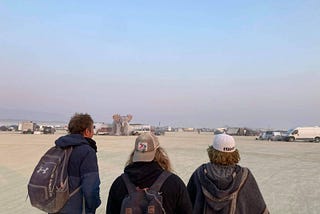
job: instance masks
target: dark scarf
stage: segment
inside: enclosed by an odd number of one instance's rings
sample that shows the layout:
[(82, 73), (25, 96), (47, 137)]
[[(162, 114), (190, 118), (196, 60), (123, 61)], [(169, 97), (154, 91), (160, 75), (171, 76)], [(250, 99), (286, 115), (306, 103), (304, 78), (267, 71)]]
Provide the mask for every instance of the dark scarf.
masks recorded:
[(86, 138), (88, 137), (84, 138), (87, 140), (89, 144), (95, 151), (96, 153), (97, 151), (97, 147), (96, 142), (91, 138)]

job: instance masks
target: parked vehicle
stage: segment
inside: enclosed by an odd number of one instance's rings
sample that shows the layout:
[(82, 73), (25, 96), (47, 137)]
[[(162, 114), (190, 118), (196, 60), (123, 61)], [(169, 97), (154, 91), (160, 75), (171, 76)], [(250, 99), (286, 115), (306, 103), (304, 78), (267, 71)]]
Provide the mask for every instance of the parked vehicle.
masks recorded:
[(269, 140), (274, 141), (282, 141), (283, 139), (284, 132), (285, 133), (287, 132), (281, 131), (273, 131), (272, 135), (270, 136)]
[(285, 141), (293, 142), (294, 141), (304, 141), (315, 142), (319, 143), (320, 141), (320, 128), (319, 126), (316, 126), (312, 127), (297, 127), (293, 129), (288, 130), (288, 131), (285, 137), (284, 138)]
[(260, 133), (260, 135), (256, 137), (256, 140), (264, 140), (277, 141), (281, 141), (283, 138), (283, 132), (281, 131), (268, 131)]
[(94, 126), (94, 134), (97, 135), (110, 135), (112, 132), (112, 125), (110, 125), (102, 123), (95, 123)]
[(261, 132), (256, 138), (256, 140), (266, 140), (266, 132)]
[(131, 128), (131, 135), (140, 135), (142, 133), (151, 132), (151, 126), (147, 124), (130, 124)]
[(43, 129), (43, 134), (54, 134), (55, 132), (55, 128), (50, 126), (44, 126)]
[(271, 140), (272, 137), (275, 136), (274, 131), (266, 131), (266, 137), (265, 135), (266, 140)]
[(158, 127), (154, 129), (154, 134), (160, 136), (161, 135), (165, 135), (165, 130), (159, 127)]
[(36, 123), (34, 123), (31, 121), (25, 121), (21, 123), (21, 130), (23, 134), (34, 134), (35, 129), (36, 127)]
[(274, 131), (267, 131), (260, 133), (260, 135), (255, 139), (258, 140), (271, 140), (275, 135), (276, 137), (277, 133), (274, 134)]

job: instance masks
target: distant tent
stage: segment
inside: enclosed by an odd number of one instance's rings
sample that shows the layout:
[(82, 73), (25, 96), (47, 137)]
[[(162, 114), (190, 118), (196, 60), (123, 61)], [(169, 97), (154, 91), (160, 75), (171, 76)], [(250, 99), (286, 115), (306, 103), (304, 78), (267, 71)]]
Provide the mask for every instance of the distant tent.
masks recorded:
[(226, 132), (226, 134), (233, 135), (239, 135), (240, 134), (239, 131), (240, 133), (240, 128), (228, 128)]
[(225, 133), (225, 129), (223, 128), (216, 128), (215, 130), (214, 128), (214, 133), (215, 135)]
[(1, 126), (0, 129), (0, 131), (8, 131), (8, 127), (4, 126)]
[(245, 128), (246, 132), (246, 133), (243, 134), (246, 136), (255, 136), (259, 135), (259, 131), (248, 128)]

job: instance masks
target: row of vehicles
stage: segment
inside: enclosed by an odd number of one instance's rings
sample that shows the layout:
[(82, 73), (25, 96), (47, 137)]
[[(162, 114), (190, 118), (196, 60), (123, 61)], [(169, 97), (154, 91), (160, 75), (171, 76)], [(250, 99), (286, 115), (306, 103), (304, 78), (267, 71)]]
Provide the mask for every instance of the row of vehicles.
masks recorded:
[(313, 127), (297, 127), (293, 129), (291, 129), (285, 132), (283, 131), (267, 131), (260, 133), (260, 135), (255, 139), (257, 140), (261, 140), (282, 141), (286, 141), (290, 142), (297, 141), (304, 141), (320, 143), (320, 128), (319, 126), (315, 126)]
[[(95, 123), (94, 126), (94, 134), (97, 135), (113, 135), (115, 131), (114, 128), (113, 124), (97, 123)], [(128, 128), (129, 128), (129, 135), (139, 135), (142, 133), (149, 132), (151, 131), (151, 127), (150, 125), (140, 124), (130, 124)]]
[(39, 125), (34, 122), (30, 121), (23, 121), (18, 124), (17, 130), (20, 131), (21, 131), (22, 134), (54, 134), (56, 130), (53, 126), (45, 125)]
[[(140, 135), (141, 133), (152, 132), (156, 135), (163, 135), (166, 133), (164, 132), (170, 130), (160, 127), (151, 127), (151, 125), (143, 124), (130, 124), (129, 129), (129, 135)], [(94, 134), (97, 135), (114, 135), (113, 124), (97, 123), (96, 123), (94, 125)]]

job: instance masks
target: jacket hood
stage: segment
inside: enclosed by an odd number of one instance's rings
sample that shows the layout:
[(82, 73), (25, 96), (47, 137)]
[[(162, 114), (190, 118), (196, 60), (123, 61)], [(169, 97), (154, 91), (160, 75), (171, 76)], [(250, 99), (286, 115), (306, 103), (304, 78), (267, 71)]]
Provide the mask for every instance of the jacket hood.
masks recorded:
[(243, 171), (239, 165), (231, 166), (225, 166), (208, 163), (201, 166), (199, 172), (199, 179), (201, 184), (214, 199), (211, 204), (207, 201), (209, 206), (214, 210), (217, 211), (224, 209), (229, 209), (231, 201), (230, 194), (234, 193), (238, 189), (240, 185)]
[(130, 179), (133, 184), (142, 188), (150, 187), (162, 172), (163, 170), (157, 162), (153, 161), (149, 162), (135, 162), (125, 167), (124, 172), (127, 173)]
[(242, 173), (241, 167), (237, 165), (233, 166), (225, 166), (208, 163), (204, 165), (203, 165), (201, 170), (199, 174), (200, 182), (212, 195), (213, 196), (217, 198), (222, 198), (227, 196), (237, 190), (239, 186), (241, 181)]
[(88, 141), (80, 134), (68, 134), (70, 135), (63, 136), (59, 138), (55, 141), (55, 145), (64, 148), (64, 147), (73, 146), (78, 146), (82, 144), (88, 144)]

